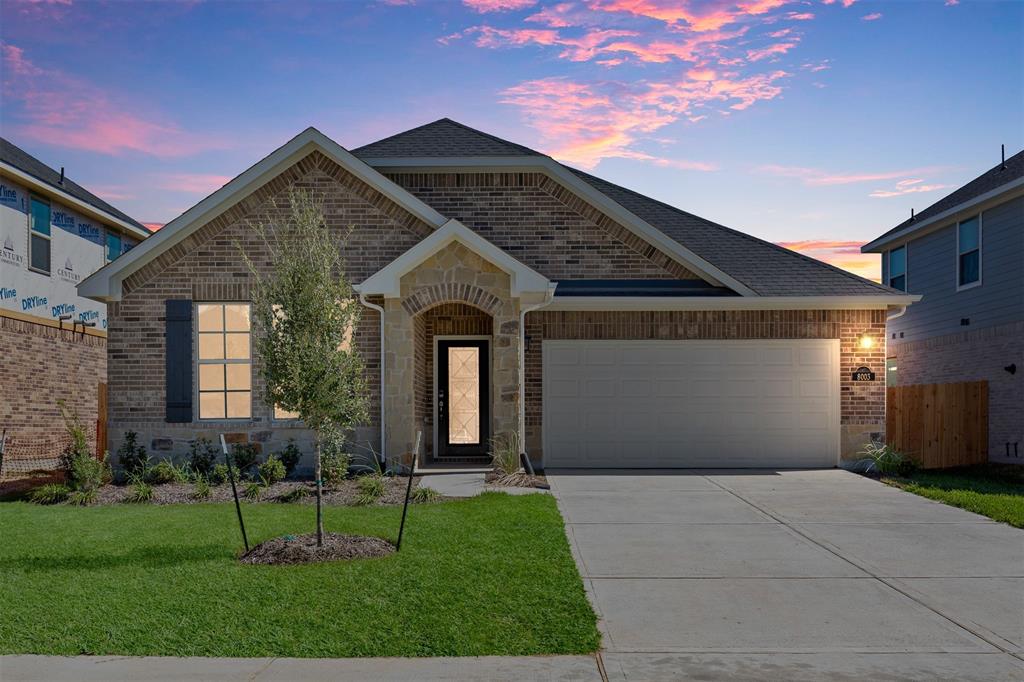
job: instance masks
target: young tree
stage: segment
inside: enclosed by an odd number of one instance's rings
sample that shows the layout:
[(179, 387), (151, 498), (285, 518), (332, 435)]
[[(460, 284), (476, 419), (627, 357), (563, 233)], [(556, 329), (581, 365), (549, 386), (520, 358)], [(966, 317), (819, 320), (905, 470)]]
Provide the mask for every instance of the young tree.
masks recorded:
[(315, 456), (317, 544), (323, 546), (321, 448), (327, 438), (336, 439), (367, 419), (366, 389), (362, 361), (350, 340), (361, 310), (343, 270), (344, 237), (330, 233), (320, 202), (307, 191), (291, 190), (289, 216), (252, 227), (267, 248), (268, 269), (262, 269), (239, 244), (241, 253), (255, 281), (252, 290), (255, 353), (261, 366), (267, 404), (295, 413), (317, 435)]

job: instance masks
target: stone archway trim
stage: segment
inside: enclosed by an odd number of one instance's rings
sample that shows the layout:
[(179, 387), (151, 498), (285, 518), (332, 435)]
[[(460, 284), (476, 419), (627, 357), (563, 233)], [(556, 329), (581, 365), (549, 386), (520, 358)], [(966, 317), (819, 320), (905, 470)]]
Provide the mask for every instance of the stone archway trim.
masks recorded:
[(466, 303), (478, 308), (495, 317), (500, 313), (502, 302), (498, 297), (473, 284), (453, 282), (444, 282), (416, 289), (407, 296), (402, 302), (402, 306), (409, 315), (413, 316), (437, 305), (447, 303)]

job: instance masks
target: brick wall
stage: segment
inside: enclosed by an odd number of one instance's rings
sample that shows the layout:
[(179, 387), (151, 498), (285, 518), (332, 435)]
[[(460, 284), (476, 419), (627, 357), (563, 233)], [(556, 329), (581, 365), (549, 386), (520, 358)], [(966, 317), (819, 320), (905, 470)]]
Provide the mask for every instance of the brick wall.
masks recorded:
[(614, 222), (541, 173), (402, 173), (386, 175), (444, 215), (458, 220), (527, 265), (553, 280), (566, 279), (608, 278), (697, 279), (696, 275), (661, 253), (631, 232)]
[(97, 414), (97, 385), (106, 380), (106, 338), (71, 331), (0, 316), (0, 430), (7, 429), (8, 436), (23, 442), (40, 443), (57, 443), (65, 431), (57, 402), (64, 399), (94, 437)]
[[(527, 314), (526, 329), (528, 340), (525, 363), (526, 381), (526, 419), (527, 445), (532, 457), (536, 459), (541, 451), (542, 405), (542, 342), (546, 339), (635, 339), (668, 340), (709, 339), (840, 339), (840, 377), (842, 448), (843, 457), (852, 456), (861, 445), (884, 428), (885, 414), (884, 364), (885, 358), (885, 310), (854, 311), (838, 310), (806, 311), (669, 311), (657, 312), (541, 311)], [(878, 376), (875, 382), (853, 382), (852, 373), (861, 365), (869, 366)], [(858, 346), (859, 336), (867, 331), (877, 343), (869, 351)]]
[[(989, 459), (1024, 464), (1024, 321), (1009, 324), (956, 333), (913, 342), (899, 343), (890, 340), (890, 355), (896, 359), (895, 382), (900, 385), (959, 382), (985, 380), (989, 387)], [(1012, 364), (1016, 365), (1016, 373), (1012, 374), (1003, 369)]]

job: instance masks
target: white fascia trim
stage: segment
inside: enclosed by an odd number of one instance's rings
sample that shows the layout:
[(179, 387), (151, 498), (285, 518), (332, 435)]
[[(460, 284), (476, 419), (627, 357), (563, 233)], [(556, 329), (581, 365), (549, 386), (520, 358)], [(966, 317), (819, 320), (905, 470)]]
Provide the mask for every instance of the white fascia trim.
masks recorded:
[(592, 205), (636, 234), (672, 257), (678, 262), (702, 275), (711, 283), (717, 286), (725, 286), (744, 296), (759, 296), (753, 290), (685, 247), (576, 176), (552, 158), (544, 156), (525, 156), (521, 157), (479, 157), (365, 158), (366, 163), (376, 168), (421, 172), (442, 167), (451, 172), (462, 170), (470, 172), (497, 171), (506, 171), (511, 168), (523, 171), (540, 171), (564, 185)]
[(122, 281), (129, 275), (184, 239), (228, 208), (240, 201), (284, 170), (314, 151), (319, 151), (411, 213), (435, 228), (441, 226), (446, 220), (442, 215), (407, 191), (386, 178), (315, 128), (307, 129), (169, 223), (144, 242), (84, 280), (78, 287), (80, 295), (100, 300), (120, 300)]
[(511, 295), (517, 297), (525, 293), (548, 291), (551, 281), (457, 221), (452, 219), (376, 273), (354, 287), (361, 295), (382, 295), (387, 298), (401, 297), (401, 278), (437, 252), (453, 242), (458, 241), (477, 254), (510, 275)]
[(152, 235), (149, 231), (142, 229), (82, 200), (75, 197), (5, 162), (0, 161), (0, 170), (27, 185), (37, 193), (50, 195), (56, 198), (61, 202), (93, 218), (121, 229), (133, 236), (145, 239)]
[(1024, 176), (967, 201), (961, 203), (941, 213), (911, 225), (898, 232), (888, 236), (878, 238), (860, 247), (862, 253), (880, 253), (886, 250), (889, 244), (903, 241), (912, 236), (920, 236), (915, 234), (927, 227), (940, 227), (936, 223), (941, 223), (951, 219), (957, 214), (977, 207), (1016, 189), (1024, 188)]
[(775, 310), (886, 309), (908, 305), (921, 299), (921, 295), (894, 296), (884, 295), (880, 296), (829, 296), (691, 297), (674, 298), (666, 297), (599, 297), (595, 296), (577, 297), (558, 297), (544, 310), (557, 311), (660, 311), (683, 310)]

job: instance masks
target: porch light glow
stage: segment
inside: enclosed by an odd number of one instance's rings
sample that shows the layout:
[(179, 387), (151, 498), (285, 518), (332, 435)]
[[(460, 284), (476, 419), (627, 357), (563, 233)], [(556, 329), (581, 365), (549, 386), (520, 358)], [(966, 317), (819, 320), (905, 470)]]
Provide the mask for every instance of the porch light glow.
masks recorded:
[(860, 348), (865, 349), (869, 349), (873, 348), (875, 342), (872, 336), (865, 332), (866, 333), (861, 334), (858, 341)]

